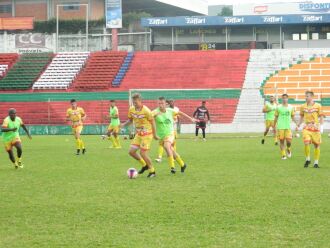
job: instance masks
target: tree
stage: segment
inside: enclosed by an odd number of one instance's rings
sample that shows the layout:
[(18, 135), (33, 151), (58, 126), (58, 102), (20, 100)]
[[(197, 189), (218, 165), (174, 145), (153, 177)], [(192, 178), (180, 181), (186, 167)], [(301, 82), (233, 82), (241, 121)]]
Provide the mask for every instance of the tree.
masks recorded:
[(218, 16), (233, 16), (233, 11), (231, 7), (227, 6), (225, 6), (225, 8), (224, 6), (219, 14), (218, 12)]

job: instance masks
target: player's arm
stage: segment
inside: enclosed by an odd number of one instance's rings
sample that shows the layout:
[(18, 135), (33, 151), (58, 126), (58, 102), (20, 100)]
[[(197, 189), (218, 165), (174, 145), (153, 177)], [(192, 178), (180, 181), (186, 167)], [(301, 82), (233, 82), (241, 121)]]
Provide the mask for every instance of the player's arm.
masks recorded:
[(275, 113), (274, 126), (276, 127), (278, 119), (278, 114), (279, 116), (278, 110), (276, 110)]
[(87, 116), (84, 110), (82, 108), (81, 111), (81, 120), (84, 121), (86, 120)]
[(271, 111), (267, 109), (267, 105), (265, 105), (262, 110), (263, 113), (267, 113)]
[(159, 140), (159, 136), (158, 138), (156, 131), (156, 126), (154, 118), (151, 118), (150, 122), (151, 124), (153, 135), (153, 136), (155, 140)]
[(29, 138), (30, 139), (32, 139), (32, 137), (29, 132), (26, 126), (24, 126), (26, 125), (22, 123), (21, 126)]
[(128, 125), (131, 125), (133, 122), (132, 118), (130, 118), (119, 126), (122, 128)]
[(18, 129), (16, 128), (8, 128), (8, 122), (5, 120), (2, 125), (1, 130), (3, 132), (8, 132), (15, 131)]
[(196, 118), (199, 111), (199, 108), (197, 108), (193, 114), (193, 117)]
[(295, 111), (293, 110), (291, 114), (292, 121), (296, 124), (297, 127), (299, 123), (296, 119), (295, 116)]
[(195, 118), (190, 117), (190, 116), (185, 113), (181, 111), (178, 112), (179, 116), (183, 116), (192, 121), (192, 122), (196, 122)]
[(212, 121), (210, 119), (210, 115), (208, 109), (206, 113), (208, 120), (208, 122)]
[(297, 126), (296, 130), (298, 131), (298, 130), (303, 122), (304, 122), (304, 114), (303, 107), (301, 107), (300, 110), (300, 118), (297, 124)]

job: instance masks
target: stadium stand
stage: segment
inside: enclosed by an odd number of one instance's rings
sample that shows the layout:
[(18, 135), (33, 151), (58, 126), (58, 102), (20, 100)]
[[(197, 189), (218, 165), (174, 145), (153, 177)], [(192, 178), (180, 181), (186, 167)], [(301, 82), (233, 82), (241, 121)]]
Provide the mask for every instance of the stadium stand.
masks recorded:
[(18, 57), (18, 55), (16, 54), (0, 54), (0, 79), (1, 79), (5, 76), (7, 72), (13, 65), (16, 61)]
[(0, 80), (0, 89), (5, 90), (26, 90), (30, 88), (34, 81), (38, 78), (40, 74), (51, 60), (54, 55), (45, 53), (43, 54), (25, 54), (21, 55), (17, 63), (16, 63), (2, 80)]
[(112, 86), (115, 87), (119, 87), (122, 81), (130, 67), (132, 61), (135, 53), (131, 52), (129, 53), (128, 53), (124, 61), (115, 78), (112, 83)]
[(84, 66), (89, 55), (89, 51), (84, 53), (61, 53), (57, 54), (47, 68), (40, 77), (34, 84), (32, 88), (35, 89), (68, 89), (76, 76)]
[(74, 81), (73, 86), (74, 90), (82, 91), (101, 90), (108, 90), (111, 86), (112, 82), (120, 69), (127, 54), (127, 52), (120, 52), (104, 51), (99, 52), (92, 52), (89, 58), (86, 63), (86, 65)]
[[(265, 99), (264, 98), (264, 92), (267, 95), (276, 93), (278, 95), (285, 92), (295, 96), (294, 92), (290, 88), (290, 84), (281, 89), (276, 89), (274, 83), (268, 84), (268, 80), (274, 75), (281, 71), (283, 71), (287, 68), (300, 68), (303, 61), (308, 61), (312, 58), (319, 57), (325, 57), (330, 53), (330, 49), (325, 49), (319, 48), (317, 49), (288, 49), (256, 50), (251, 50), (251, 52), (246, 74), (245, 80), (234, 120), (234, 123), (254, 123), (263, 121), (263, 115), (261, 112)], [(307, 83), (308, 87), (303, 87), (299, 90), (300, 94), (307, 89), (314, 89), (309, 78), (308, 81), (302, 83)], [(283, 84), (278, 86), (284, 86)]]
[(150, 88), (171, 89), (180, 88), (184, 89), (195, 88), (241, 88), (243, 84), (246, 70), (247, 63), (249, 56), (249, 50), (241, 50), (219, 51), (174, 51), (169, 52), (165, 51), (159, 52), (136, 52), (130, 69), (123, 80), (121, 87), (122, 89), (137, 88)]

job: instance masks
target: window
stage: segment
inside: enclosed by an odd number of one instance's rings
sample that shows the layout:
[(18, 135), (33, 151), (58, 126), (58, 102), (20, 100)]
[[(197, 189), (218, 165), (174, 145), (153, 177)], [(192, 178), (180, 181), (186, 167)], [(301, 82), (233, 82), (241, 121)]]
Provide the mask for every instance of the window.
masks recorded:
[(292, 34), (292, 40), (300, 40), (300, 34), (294, 33), (296, 34)]
[[(68, 6), (63, 6), (63, 10), (66, 11), (78, 11), (80, 7), (79, 5), (66, 5)], [(70, 3), (73, 4), (75, 3)]]
[(6, 13), (12, 13), (12, 5), (11, 4), (7, 4), (5, 5), (0, 5), (0, 13), (3, 13), (1, 14)]
[(301, 40), (308, 40), (308, 36), (307, 33), (301, 33)]
[(326, 36), (329, 41), (330, 39), (330, 33), (327, 33), (327, 36)]
[(319, 40), (319, 33), (312, 33), (312, 40)]

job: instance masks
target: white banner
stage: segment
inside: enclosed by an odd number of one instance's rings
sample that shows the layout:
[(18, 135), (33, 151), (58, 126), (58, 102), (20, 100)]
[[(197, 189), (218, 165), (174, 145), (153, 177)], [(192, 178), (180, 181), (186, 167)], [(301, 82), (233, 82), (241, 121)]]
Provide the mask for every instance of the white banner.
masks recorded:
[(285, 2), (280, 3), (250, 4), (237, 4), (233, 6), (233, 16), (260, 15), (283, 15), (300, 14), (298, 15), (305, 14), (330, 14), (330, 1), (328, 2), (299, 2), (283, 3)]

